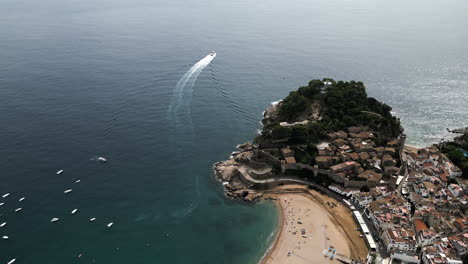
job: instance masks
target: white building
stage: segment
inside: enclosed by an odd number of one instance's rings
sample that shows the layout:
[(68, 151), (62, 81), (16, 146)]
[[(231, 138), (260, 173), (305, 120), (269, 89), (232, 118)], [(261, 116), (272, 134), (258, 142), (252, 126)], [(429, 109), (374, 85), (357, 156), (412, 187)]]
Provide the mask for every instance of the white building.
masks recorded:
[(392, 252), (391, 257), (393, 259), (399, 260), (405, 263), (412, 263), (419, 264), (421, 261), (418, 254), (411, 252), (407, 251), (395, 250), (396, 251)]
[(441, 254), (437, 253), (433, 254), (428, 254), (424, 253), (422, 259), (423, 263), (426, 264), (462, 264), (464, 263), (460, 260), (451, 259), (447, 257), (446, 256), (445, 254)]
[(373, 200), (373, 198), (371, 194), (367, 192), (364, 192), (360, 193), (352, 194), (351, 199), (361, 207), (367, 207)]
[(462, 174), (461, 170), (457, 167), (451, 162), (445, 162), (446, 167), (449, 172), (449, 173), (452, 178), (456, 177), (460, 177)]
[(328, 188), (333, 191), (341, 195), (347, 196), (348, 197), (352, 195), (352, 194), (359, 193), (360, 191), (359, 189), (349, 188), (344, 188), (343, 186), (336, 184), (331, 184)]
[(416, 252), (417, 248), (416, 238), (413, 231), (408, 229), (402, 228), (386, 228), (382, 234), (383, 240), (386, 246), (387, 251), (390, 252), (394, 250), (399, 250), (412, 252)]
[(464, 191), (462, 187), (460, 185), (456, 184), (450, 184), (448, 187), (449, 191), (456, 197), (460, 197), (464, 195)]

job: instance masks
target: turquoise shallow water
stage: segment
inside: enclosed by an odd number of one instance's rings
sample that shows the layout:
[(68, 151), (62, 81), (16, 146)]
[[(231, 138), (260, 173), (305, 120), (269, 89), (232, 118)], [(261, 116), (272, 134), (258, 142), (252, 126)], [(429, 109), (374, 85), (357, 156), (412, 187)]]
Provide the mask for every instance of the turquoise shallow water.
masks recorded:
[[(391, 105), (405, 126), (410, 144), (423, 145), (432, 143), (447, 135), (444, 128), (467, 126), (468, 92), (468, 36), (465, 12), (468, 3), (457, 1), (346, 1), (161, 1), (140, 0), (58, 1), (3, 0), (0, 4), (0, 156), (0, 194), (11, 193), (0, 210), (0, 222), (7, 222), (0, 235), (8, 235), (11, 239), (0, 241), (0, 264), (16, 257), (18, 263), (117, 263), (256, 263), (268, 248), (277, 224), (276, 209), (270, 202), (250, 205), (224, 199), (220, 184), (213, 179), (211, 167), (214, 162), (227, 158), (236, 145), (252, 138), (260, 126), (261, 112), (272, 102), (313, 78), (331, 77), (337, 79), (365, 81), (370, 95)], [(184, 86), (178, 86), (179, 80), (213, 49), (218, 56)], [(101, 164), (89, 159), (96, 155), (107, 157), (109, 163)], [(80, 209), (75, 216), (68, 214), (74, 207)], [(74, 188), (69, 196), (62, 193), (67, 188)], [(60, 222), (50, 223), (51, 217), (60, 217)], [(16, 215), (13, 210), (20, 206), (24, 209)], [(65, 170), (62, 175), (54, 175), (59, 168)], [(112, 229), (105, 228), (108, 222), (114, 222)], [(93, 224), (87, 220), (92, 217), (98, 218)], [(17, 202), (24, 195), (25, 201)]]

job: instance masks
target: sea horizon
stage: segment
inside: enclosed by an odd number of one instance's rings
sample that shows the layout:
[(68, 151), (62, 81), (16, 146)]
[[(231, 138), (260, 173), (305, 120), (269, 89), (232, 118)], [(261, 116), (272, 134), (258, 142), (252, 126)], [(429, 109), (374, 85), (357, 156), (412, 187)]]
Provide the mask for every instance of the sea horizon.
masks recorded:
[[(0, 229), (0, 236), (10, 237), (0, 242), (0, 264), (15, 258), (17, 263), (163, 263), (258, 263), (274, 240), (278, 223), (278, 208), (268, 200), (253, 204), (225, 198), (222, 184), (213, 176), (213, 163), (228, 159), (238, 144), (253, 140), (261, 126), (262, 112), (271, 104), (311, 80), (325, 78), (362, 81), (366, 87), (368, 95), (391, 106), (405, 129), (408, 145), (427, 146), (454, 135), (445, 130), (468, 126), (466, 115), (468, 91), (468, 35), (465, 29), (467, 3), (457, 1), (393, 2), (363, 0), (355, 2), (330, 1), (260, 2), (238, 1), (232, 2), (179, 0), (173, 1), (126, 0), (70, 1), (46, 0), (41, 2), (5, 0), (0, 3), (0, 119), (2, 123), (0, 149), (0, 196), (9, 193), (8, 197), (0, 198), (0, 223), (8, 223)], [(106, 163), (95, 158), (104, 156)]]

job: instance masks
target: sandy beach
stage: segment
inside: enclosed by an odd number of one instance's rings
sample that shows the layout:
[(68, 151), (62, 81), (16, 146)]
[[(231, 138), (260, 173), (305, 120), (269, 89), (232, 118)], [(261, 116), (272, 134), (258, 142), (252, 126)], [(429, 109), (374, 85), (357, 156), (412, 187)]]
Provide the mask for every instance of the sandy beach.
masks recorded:
[(271, 195), (277, 202), (281, 209), (280, 231), (271, 249), (262, 261), (263, 264), (272, 264), (289, 263), (293, 264), (306, 263), (342, 263), (335, 259), (332, 260), (324, 255), (324, 250), (332, 249), (329, 254), (341, 254), (351, 258), (364, 260), (368, 252), (364, 239), (359, 237), (360, 232), (355, 230), (357, 226), (353, 218), (350, 210), (333, 199), (319, 193), (300, 186), (283, 186), (275, 190), (288, 193), (275, 194)]

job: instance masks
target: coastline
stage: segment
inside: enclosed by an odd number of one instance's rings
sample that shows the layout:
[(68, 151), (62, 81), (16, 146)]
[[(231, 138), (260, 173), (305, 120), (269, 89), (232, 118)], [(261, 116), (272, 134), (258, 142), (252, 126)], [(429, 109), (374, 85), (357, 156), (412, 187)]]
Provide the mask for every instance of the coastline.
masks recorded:
[[(377, 186), (400, 193), (401, 187), (396, 176), (403, 174), (408, 176), (407, 157), (418, 156), (422, 147), (405, 144), (406, 136), (399, 120), (389, 113), (391, 108), (365, 94), (365, 88), (361, 82), (342, 82), (336, 85), (325, 80), (315, 80), (288, 95), (283, 103), (272, 103), (263, 113), (263, 128), (254, 141), (238, 145), (239, 151), (233, 152), (229, 160), (216, 163), (214, 169), (216, 177), (224, 183), (226, 196), (254, 202), (262, 198), (273, 200), (279, 211), (275, 237), (258, 264), (339, 263), (364, 263), (368, 260), (370, 248), (377, 249), (374, 241), (368, 237), (369, 231), (361, 221), (362, 228), (358, 223), (352, 211), (344, 204), (342, 199), (317, 186), (314, 178), (337, 193), (348, 196), (352, 193), (367, 192)], [(354, 116), (345, 116), (347, 121), (343, 123), (343, 116), (337, 115), (337, 111), (346, 109), (346, 97), (341, 89), (359, 94), (364, 109)], [(362, 115), (370, 115), (380, 117), (372, 122), (363, 122)], [(326, 119), (321, 123), (321, 114), (340, 122), (331, 125)], [(320, 97), (314, 97), (318, 92), (325, 94)], [(318, 139), (327, 141), (318, 144)], [(337, 96), (342, 100), (337, 103)]]
[(271, 255), (271, 254), (277, 246), (279, 238), (281, 237), (283, 230), (284, 219), (283, 214), (283, 208), (280, 202), (279, 201), (279, 197), (273, 195), (269, 196), (275, 200), (271, 200), (275, 205), (278, 211), (277, 218), (278, 216), (278, 223), (275, 232), (275, 236), (267, 250), (259, 261), (258, 264), (265, 264), (266, 259), (268, 259)]
[[(337, 203), (333, 198), (318, 193), (298, 185), (286, 185), (273, 189), (271, 194), (265, 194), (266, 197), (273, 198), (275, 204), (281, 212), (278, 215), (279, 219), (277, 233), (275, 239), (264, 256), (259, 263), (264, 264), (289, 263), (293, 264), (298, 263), (304, 263), (305, 258), (310, 263), (322, 263), (326, 260), (329, 263), (340, 263), (336, 259), (332, 261), (322, 254), (325, 248), (322, 242), (331, 243), (326, 247), (333, 245), (337, 252), (355, 259), (365, 260), (368, 252), (368, 248), (363, 239), (358, 236), (361, 234), (353, 229), (357, 226), (348, 208), (343, 205), (338, 204), (333, 208), (327, 208), (327, 202), (334, 201)], [(292, 229), (302, 229), (303, 227), (307, 233), (306, 239), (299, 233), (293, 235)], [(296, 225), (296, 222), (290, 222), (292, 216), (301, 218), (302, 224)], [(319, 218), (314, 218), (312, 214), (322, 216)], [(292, 253), (288, 257), (288, 251)], [(318, 225), (321, 221), (323, 226)], [(287, 200), (289, 204), (285, 204)]]

